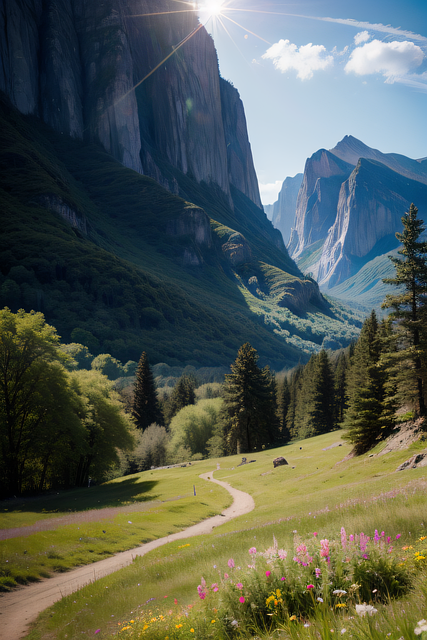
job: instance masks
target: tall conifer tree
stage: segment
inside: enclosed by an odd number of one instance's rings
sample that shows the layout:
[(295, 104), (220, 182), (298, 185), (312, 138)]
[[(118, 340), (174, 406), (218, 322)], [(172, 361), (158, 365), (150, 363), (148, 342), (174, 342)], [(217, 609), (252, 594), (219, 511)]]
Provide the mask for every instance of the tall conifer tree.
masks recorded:
[(132, 407), (132, 414), (135, 420), (137, 428), (143, 431), (149, 426), (154, 423), (163, 424), (163, 420), (158, 401), (155, 387), (154, 378), (151, 370), (146, 352), (142, 352), (138, 365), (134, 389), (134, 397)]
[(374, 446), (378, 440), (385, 436), (390, 425), (384, 414), (384, 408), (386, 373), (380, 365), (381, 347), (381, 338), (376, 315), (373, 310), (371, 314), (364, 322), (359, 339), (355, 346), (348, 377), (347, 391), (348, 395), (348, 409), (342, 426), (348, 429), (345, 437), (354, 444), (356, 455), (364, 453)]
[(260, 369), (257, 364), (258, 356), (256, 351), (249, 343), (245, 343), (239, 350), (236, 360), (231, 366), (231, 373), (225, 375), (224, 392), (224, 408), (222, 414), (224, 433), (225, 449), (230, 453), (246, 453), (273, 443), (277, 437), (279, 423), (277, 415), (276, 388), (274, 378), (268, 368)]
[(396, 277), (384, 279), (385, 283), (400, 287), (400, 293), (387, 295), (383, 306), (393, 309), (391, 317), (398, 321), (396, 325), (400, 340), (399, 357), (402, 383), (407, 387), (409, 399), (413, 396), (419, 415), (426, 415), (425, 389), (426, 379), (424, 342), (426, 338), (425, 321), (427, 297), (427, 242), (418, 240), (425, 228), (423, 222), (417, 218), (418, 210), (412, 203), (408, 212), (402, 217), (403, 233), (396, 233), (397, 238), (402, 244), (402, 248), (398, 252), (403, 258), (390, 257), (396, 269)]

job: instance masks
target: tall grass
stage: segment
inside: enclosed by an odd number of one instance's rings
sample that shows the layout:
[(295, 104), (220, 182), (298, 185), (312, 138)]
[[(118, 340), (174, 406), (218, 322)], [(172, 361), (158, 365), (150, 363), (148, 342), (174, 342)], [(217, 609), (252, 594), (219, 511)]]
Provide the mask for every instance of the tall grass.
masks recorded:
[[(409, 451), (342, 461), (348, 451), (348, 445), (336, 446), (340, 443), (339, 432), (303, 441), (277, 450), (254, 454), (255, 463), (237, 467), (241, 459), (236, 456), (219, 460), (221, 468), (214, 476), (255, 495), (256, 508), (253, 512), (226, 524), (209, 535), (188, 539), (162, 547), (137, 560), (129, 567), (107, 577), (62, 600), (40, 617), (31, 638), (72, 639), (97, 633), (97, 637), (108, 637), (127, 626), (131, 627), (120, 632), (120, 637), (145, 638), (148, 630), (142, 631), (148, 616), (157, 617), (159, 613), (169, 620), (169, 632), (146, 637), (172, 639), (171, 624), (176, 637), (222, 638), (227, 636), (216, 635), (215, 626), (208, 618), (211, 612), (196, 609), (199, 628), (199, 636), (194, 636), (188, 625), (176, 628), (181, 622), (174, 619), (198, 601), (197, 588), (203, 576), (208, 585), (219, 581), (219, 569), (223, 573), (231, 556), (236, 566), (245, 567), (248, 563), (248, 548), (265, 549), (272, 545), (273, 534), (282, 548), (292, 550), (295, 534), (304, 539), (318, 532), (318, 538), (336, 539), (343, 525), (348, 533), (364, 533), (372, 537), (376, 528), (393, 537), (400, 533), (399, 548), (410, 545), (424, 533), (427, 523), (424, 495), (427, 484), (424, 469), (415, 469), (408, 472), (395, 472), (399, 463), (410, 456)], [(348, 620), (327, 610), (319, 620), (311, 619), (309, 628), (294, 620), (272, 635), (265, 629), (259, 628), (255, 635), (264, 638), (276, 637), (293, 638), (336, 637), (330, 630), (340, 634), (342, 628), (351, 628), (354, 638), (376, 638), (375, 631), (369, 630), (375, 618)], [(427, 617), (427, 611), (421, 617), (420, 590), (414, 582), (414, 595), (406, 598), (411, 624), (416, 624), (415, 618)], [(389, 627), (394, 614), (397, 626), (402, 625), (398, 604), (378, 607), (377, 621), (386, 620)], [(280, 454), (288, 460), (289, 466), (272, 470), (272, 458)], [(410, 626), (392, 639), (415, 638)], [(408, 553), (401, 550), (402, 558)]]

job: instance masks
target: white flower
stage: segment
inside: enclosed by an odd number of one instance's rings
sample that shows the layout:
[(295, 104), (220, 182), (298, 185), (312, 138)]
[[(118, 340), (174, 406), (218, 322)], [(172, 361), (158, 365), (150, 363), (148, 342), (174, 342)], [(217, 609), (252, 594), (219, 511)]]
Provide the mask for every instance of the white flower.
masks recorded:
[(341, 634), (342, 634), (346, 633), (346, 629), (344, 628), (341, 629)]
[(323, 603), (323, 598), (319, 597), (317, 599), (318, 602)]
[(364, 617), (367, 612), (370, 616), (377, 612), (377, 608), (376, 610), (372, 605), (367, 605), (366, 603), (362, 605), (359, 605), (361, 604), (356, 605), (356, 613), (362, 617)]
[(339, 596), (347, 594), (347, 592), (345, 590), (337, 589), (333, 591), (334, 596), (335, 595), (339, 595)]
[(239, 624), (237, 620), (233, 620), (231, 623), (232, 626), (237, 627), (239, 626)]
[(425, 619), (421, 619), (423, 620), (418, 621), (417, 626), (414, 630), (414, 632), (416, 635), (420, 635), (422, 632), (427, 631), (427, 622)]

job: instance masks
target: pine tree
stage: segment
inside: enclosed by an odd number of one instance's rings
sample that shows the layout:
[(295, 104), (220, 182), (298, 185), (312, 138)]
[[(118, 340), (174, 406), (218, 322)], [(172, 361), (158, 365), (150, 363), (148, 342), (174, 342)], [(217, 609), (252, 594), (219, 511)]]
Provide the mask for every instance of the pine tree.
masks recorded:
[(422, 321), (426, 312), (427, 286), (427, 242), (418, 240), (425, 228), (423, 222), (417, 218), (418, 210), (412, 203), (408, 212), (402, 217), (403, 233), (396, 233), (397, 238), (402, 244), (402, 248), (398, 252), (403, 258), (390, 257), (396, 269), (396, 277), (384, 279), (385, 283), (399, 286), (403, 291), (394, 295), (389, 293), (386, 297), (382, 307), (393, 309), (391, 316), (393, 320), (397, 320), (396, 329), (399, 334), (401, 373), (401, 383), (407, 386), (408, 394), (408, 399), (414, 398), (419, 415), (426, 415), (426, 405), (424, 396), (426, 375), (425, 364), (426, 355), (423, 346), (425, 342), (425, 325)]
[(134, 389), (134, 396), (132, 406), (132, 414), (135, 420), (137, 428), (143, 431), (153, 423), (164, 424), (157, 397), (153, 375), (149, 365), (147, 354), (144, 351), (141, 355), (138, 365)]
[(311, 435), (317, 435), (327, 433), (335, 428), (334, 417), (334, 385), (332, 371), (328, 356), (323, 348), (315, 359), (314, 366), (313, 377), (311, 381), (312, 391), (312, 404), (308, 408), (308, 424)]
[(249, 343), (245, 343), (239, 350), (236, 360), (231, 366), (231, 373), (225, 375), (224, 392), (224, 408), (222, 413), (224, 440), (224, 448), (230, 453), (246, 453), (273, 443), (277, 437), (278, 427), (275, 380), (268, 368), (260, 369), (257, 364), (258, 356), (256, 351)]
[(339, 425), (343, 420), (347, 406), (346, 385), (346, 379), (349, 366), (349, 357), (346, 352), (342, 351), (338, 357), (335, 365), (334, 378), (334, 424)]
[(286, 426), (292, 439), (296, 438), (298, 435), (297, 421), (296, 423), (298, 401), (301, 389), (303, 370), (303, 366), (298, 366), (295, 371), (291, 374), (289, 386), (290, 392), (290, 399), (288, 411), (286, 417)]
[(280, 428), (281, 432), (280, 437), (281, 442), (284, 443), (289, 442), (290, 438), (290, 432), (287, 426), (287, 417), (289, 409), (291, 402), (291, 395), (290, 386), (287, 377), (285, 377), (282, 384), (280, 391), (279, 404), (279, 418)]
[(386, 387), (387, 373), (380, 363), (382, 347), (381, 336), (375, 312), (373, 311), (364, 323), (358, 340), (355, 346), (348, 376), (347, 392), (348, 396), (348, 407), (343, 424), (343, 428), (349, 429), (344, 437), (354, 444), (356, 455), (364, 453), (374, 446), (387, 432), (391, 425), (388, 421), (390, 417), (384, 414), (384, 402), (386, 395)]
[(173, 417), (184, 407), (195, 403), (195, 389), (197, 385), (196, 379), (191, 375), (182, 375), (179, 379), (166, 403), (165, 412), (165, 421), (167, 425), (169, 425)]

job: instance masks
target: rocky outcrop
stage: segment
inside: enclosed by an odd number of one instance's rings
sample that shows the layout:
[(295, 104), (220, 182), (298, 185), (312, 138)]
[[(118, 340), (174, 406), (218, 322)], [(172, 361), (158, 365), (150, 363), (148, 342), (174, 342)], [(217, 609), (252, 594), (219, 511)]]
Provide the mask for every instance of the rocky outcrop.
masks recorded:
[(223, 243), (222, 248), (223, 253), (232, 266), (236, 267), (252, 261), (252, 254), (250, 246), (242, 234), (236, 232), (230, 234), (227, 241)]
[(203, 264), (203, 249), (210, 248), (212, 243), (210, 220), (206, 213), (202, 209), (195, 207), (187, 207), (179, 216), (169, 221), (166, 226), (166, 234), (179, 237), (188, 237), (191, 245), (184, 247), (183, 258), (183, 263), (192, 266), (199, 266)]
[(269, 218), (273, 224), (281, 233), (285, 244), (289, 242), (292, 229), (294, 225), (298, 195), (304, 175), (300, 173), (293, 177), (287, 177), (283, 182), (281, 190), (278, 195), (278, 199), (274, 204), (264, 208)]
[(117, 159), (128, 167), (151, 176), (174, 193), (180, 192), (177, 180), (168, 169), (169, 165), (199, 182), (218, 185), (232, 206), (230, 184), (234, 185), (257, 205), (261, 206), (242, 104), (236, 90), (220, 78), (216, 53), (212, 39), (198, 22), (194, 10), (176, 13), (176, 4), (170, 0), (106, 0), (100, 3), (83, 0), (0, 0), (0, 49), (2, 64), (0, 71), (0, 88), (21, 112), (37, 115), (59, 132), (73, 137), (97, 140)]
[(49, 210), (58, 214), (71, 225), (70, 226), (80, 231), (85, 235), (87, 235), (87, 223), (85, 215), (77, 211), (71, 207), (60, 198), (58, 196), (51, 194), (47, 194), (37, 198), (36, 203), (39, 204)]

